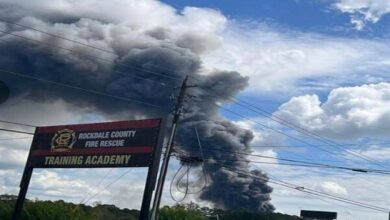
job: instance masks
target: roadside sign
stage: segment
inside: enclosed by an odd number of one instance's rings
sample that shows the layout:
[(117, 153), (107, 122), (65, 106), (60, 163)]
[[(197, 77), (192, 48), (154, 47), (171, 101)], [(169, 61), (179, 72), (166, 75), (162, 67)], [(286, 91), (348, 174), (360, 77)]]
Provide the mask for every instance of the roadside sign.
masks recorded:
[(31, 148), (30, 161), (30, 166), (37, 168), (82, 168), (105, 167), (148, 167), (153, 159), (152, 154), (157, 143), (160, 125), (160, 120), (156, 119), (151, 120), (129, 121), (89, 124), (42, 127), (37, 128), (35, 135), (35, 140)]
[(115, 167), (148, 167), (148, 171), (142, 203), (140, 216), (139, 220), (147, 220), (150, 207), (150, 203), (153, 191), (155, 187), (164, 136), (164, 132), (165, 122), (163, 119), (148, 119), (144, 120), (139, 120), (86, 124), (66, 125), (43, 127), (37, 127), (35, 133), (30, 150), (20, 185), (20, 190), (12, 218), (12, 220), (19, 220), (20, 215), (33, 171), (34, 168), (92, 168)]

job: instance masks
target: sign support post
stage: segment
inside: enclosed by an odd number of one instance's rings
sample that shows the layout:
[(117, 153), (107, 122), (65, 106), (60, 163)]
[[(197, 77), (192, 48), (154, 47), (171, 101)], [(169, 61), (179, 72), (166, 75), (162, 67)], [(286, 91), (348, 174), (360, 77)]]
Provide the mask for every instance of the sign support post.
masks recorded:
[(155, 186), (158, 172), (161, 155), (162, 151), (162, 147), (164, 140), (164, 132), (166, 124), (166, 120), (162, 119), (160, 126), (159, 139), (158, 137), (157, 147), (153, 154), (153, 159), (150, 165), (148, 170), (147, 179), (145, 185), (144, 193), (141, 208), (139, 218), (139, 220), (148, 220), (149, 218), (150, 207), (153, 193)]
[(19, 220), (20, 216), (23, 206), (27, 192), (30, 180), (32, 175), (33, 169), (32, 167), (26, 167), (23, 176), (18, 197), (16, 203), (12, 218), (12, 220)]
[[(36, 140), (36, 136), (34, 135), (27, 160), (24, 170), (20, 185), (19, 184), (20, 188), (17, 200), (15, 206), (14, 211), (12, 216), (12, 220), (19, 220), (22, 210), (25, 199), (30, 181), (33, 172), (33, 168), (30, 163), (31, 150), (32, 146), (34, 146)], [(35, 135), (37, 130), (36, 128), (35, 133)]]

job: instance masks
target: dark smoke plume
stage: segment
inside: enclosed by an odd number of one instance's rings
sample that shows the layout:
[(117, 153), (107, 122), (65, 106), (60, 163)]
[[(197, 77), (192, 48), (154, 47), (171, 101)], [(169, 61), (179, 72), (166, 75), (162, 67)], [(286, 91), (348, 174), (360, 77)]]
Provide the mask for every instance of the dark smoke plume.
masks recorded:
[(9, 96), (9, 89), (8, 87), (4, 82), (0, 81), (0, 104), (4, 103), (7, 100)]
[[(206, 78), (199, 83), (200, 89), (196, 95), (197, 99), (191, 104), (192, 108), (188, 108), (183, 120), (183, 124), (179, 133), (180, 144), (185, 151), (190, 152), (190, 155), (199, 155), (198, 143), (194, 131), (194, 126), (198, 129), (204, 153), (204, 157), (207, 161), (204, 165), (206, 176), (210, 178), (212, 183), (203, 190), (200, 196), (201, 199), (213, 202), (218, 207), (232, 209), (242, 207), (254, 211), (260, 211), (265, 212), (274, 210), (273, 206), (269, 203), (271, 190), (273, 189), (266, 184), (268, 177), (260, 171), (253, 171), (251, 175), (264, 179), (264, 181), (258, 180), (229, 171), (231, 167), (236, 169), (249, 171), (249, 165), (244, 155), (240, 154), (236, 154), (233, 152), (250, 152), (249, 145), (253, 138), (252, 132), (238, 127), (232, 123), (225, 120), (219, 116), (217, 102), (225, 102), (247, 86), (247, 78), (242, 77), (236, 72), (220, 72)], [(227, 169), (221, 167), (225, 165)]]
[[(200, 75), (201, 69), (201, 61), (198, 54), (204, 51), (207, 47), (202, 38), (192, 36), (187, 33), (176, 39), (170, 38), (172, 31), (162, 28), (156, 28), (141, 32), (124, 26), (112, 24), (95, 19), (72, 16), (53, 19), (49, 17), (25, 18), (25, 22), (30, 20), (36, 28), (68, 37), (72, 39), (112, 51), (112, 54), (89, 48), (17, 26), (8, 24), (1, 24), (2, 30), (52, 45), (69, 48), (78, 52), (72, 52), (10, 35), (4, 33), (0, 35), (0, 69), (22, 73), (30, 76), (112, 95), (126, 97), (159, 106), (163, 109), (153, 107), (134, 102), (121, 101), (37, 80), (25, 78), (9, 73), (1, 72), (0, 77), (10, 88), (12, 95), (10, 99), (19, 101), (32, 100), (46, 104), (59, 99), (74, 106), (74, 111), (81, 107), (87, 107), (92, 112), (97, 112), (113, 119), (152, 117), (167, 116), (173, 109), (173, 102), (169, 96), (178, 92), (175, 88), (187, 74), (191, 76), (191, 82), (199, 86), (189, 91), (196, 97), (186, 105), (176, 145), (189, 154), (197, 154), (197, 140), (194, 134), (194, 125), (198, 128), (205, 150), (205, 157), (214, 159), (214, 163), (206, 163), (205, 170), (211, 182), (198, 198), (214, 203), (219, 208), (244, 208), (255, 211), (273, 211), (274, 207), (269, 202), (272, 189), (267, 183), (265, 174), (259, 171), (252, 171), (252, 175), (266, 179), (263, 181), (239, 175), (222, 168), (221, 164), (250, 172), (249, 164), (243, 161), (246, 156), (207, 150), (222, 146), (228, 152), (250, 152), (249, 144), (253, 138), (252, 132), (238, 127), (220, 116), (218, 106), (214, 103), (227, 103), (228, 99), (235, 96), (248, 85), (248, 79), (236, 72), (220, 71)], [(87, 55), (93, 55), (112, 62), (103, 62)], [(20, 22), (21, 17), (15, 16), (13, 22)], [(149, 79), (144, 81), (138, 77)], [(167, 78), (161, 75), (172, 77)]]

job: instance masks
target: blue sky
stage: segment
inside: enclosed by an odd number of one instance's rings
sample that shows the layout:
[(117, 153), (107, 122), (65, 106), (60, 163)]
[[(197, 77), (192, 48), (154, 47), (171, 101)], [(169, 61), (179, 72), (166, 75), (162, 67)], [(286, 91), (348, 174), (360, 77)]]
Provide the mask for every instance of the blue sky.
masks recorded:
[(221, 11), (230, 18), (234, 19), (258, 22), (266, 22), (276, 26), (280, 26), (291, 29), (292, 31), (313, 32), (328, 34), (333, 36), (348, 37), (379, 38), (387, 39), (389, 32), (389, 28), (390, 16), (385, 16), (377, 24), (367, 27), (361, 31), (357, 31), (351, 23), (349, 15), (336, 10), (332, 4), (337, 1), (327, 0), (288, 0), (284, 1), (278, 0), (262, 0), (258, 1), (254, 0), (242, 1), (200, 0), (185, 0), (181, 1), (169, 0), (163, 0), (167, 3), (180, 10), (187, 6), (202, 7), (212, 8)]
[[(15, 16), (20, 16), (20, 21), (35, 27), (100, 47), (120, 50), (134, 45), (141, 48), (149, 44), (162, 46), (166, 42), (176, 45), (200, 60), (201, 66), (199, 72), (204, 75), (212, 75), (215, 70), (226, 71), (235, 71), (248, 78), (248, 85), (236, 97), (269, 112), (273, 119), (280, 118), (329, 140), (343, 144), (342, 149), (322, 145), (331, 155), (315, 148), (325, 143), (303, 135), (253, 111), (233, 103), (222, 103), (224, 107), (244, 115), (245, 119), (233, 115), (221, 109), (222, 116), (236, 125), (253, 131), (255, 137), (251, 144), (254, 153), (279, 158), (290, 158), (349, 166), (376, 167), (366, 161), (356, 158), (345, 150), (366, 156), (387, 166), (390, 161), (390, 149), (388, 145), (379, 143), (389, 141), (390, 107), (390, 28), (390, 0), (384, 0), (293, 0), (234, 0), (184, 0), (178, 1), (124, 0), (116, 4), (104, 1), (96, 1), (94, 7), (90, 7), (91, 0), (79, 5), (69, 0), (61, 0), (61, 4), (48, 0), (39, 0), (39, 4), (24, 0), (0, 0), (0, 4), (11, 4)], [(291, 167), (279, 165), (252, 165), (277, 178), (328, 193), (388, 208), (390, 178), (385, 176)], [(52, 124), (83, 123), (117, 119), (129, 119), (127, 114), (109, 116), (93, 111), (94, 107), (77, 108), (63, 99), (58, 98), (45, 103), (29, 100), (22, 102), (9, 102), (0, 108), (0, 115), (11, 120), (41, 125)], [(108, 170), (37, 170), (30, 196), (54, 199), (66, 196), (67, 200), (78, 202), (88, 188), (96, 188), (96, 178), (103, 178)], [(275, 186), (271, 201), (279, 212), (298, 215), (300, 209), (337, 210), (340, 214), (340, 219), (354, 219), (377, 220), (387, 218), (387, 213), (372, 213), (367, 210), (306, 196), (299, 192)], [(16, 148), (10, 149), (7, 142), (0, 143), (0, 193), (15, 193), (25, 158), (27, 153), (29, 140), (14, 141)], [(111, 189), (105, 190), (94, 199), (124, 207), (138, 208), (137, 198), (129, 203), (126, 194), (140, 199), (143, 185), (143, 170), (135, 170)], [(56, 23), (58, 15), (84, 18), (79, 21), (68, 20), (72, 23)], [(155, 39), (148, 36), (152, 31), (167, 29), (165, 39)], [(102, 185), (120, 176), (123, 171), (119, 169), (112, 172)], [(174, 204), (166, 189), (163, 204)], [(180, 44), (182, 39), (189, 36), (193, 47)], [(255, 148), (269, 145), (283, 145), (289, 148)], [(173, 159), (171, 174), (177, 169), (179, 163)], [(40, 38), (30, 33), (21, 31), (26, 36)], [(307, 144), (288, 137), (284, 134), (303, 140)], [(123, 48), (117, 48), (116, 42), (123, 42)], [(74, 62), (68, 56), (64, 55), (66, 62)], [(71, 48), (81, 49), (74, 45), (64, 43)], [(100, 38), (88, 38), (97, 33)], [(58, 185), (64, 186), (63, 191), (58, 190)], [(194, 197), (189, 198), (206, 205)], [(6, 27), (0, 21), (0, 28)], [(38, 81), (31, 84), (39, 85)]]

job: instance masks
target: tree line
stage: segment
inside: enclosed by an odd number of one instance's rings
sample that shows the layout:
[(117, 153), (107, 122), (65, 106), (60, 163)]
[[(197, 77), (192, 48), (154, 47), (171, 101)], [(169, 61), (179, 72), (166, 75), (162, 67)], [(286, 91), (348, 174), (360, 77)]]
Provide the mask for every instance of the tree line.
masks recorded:
[[(98, 203), (94, 203), (92, 206), (81, 204), (77, 204), (66, 202), (62, 200), (54, 201), (45, 201), (35, 199), (37, 200), (26, 200), (24, 206), (21, 217), (22, 220), (108, 220), (138, 220), (139, 210), (129, 209), (122, 209), (112, 205)], [(179, 204), (169, 207), (168, 205), (160, 209), (160, 220), (242, 220), (297, 220), (302, 218), (279, 213), (265, 213), (251, 212), (243, 209), (231, 210), (225, 210), (205, 207), (201, 207), (195, 203), (192, 202), (187, 204)], [(7, 220), (11, 219), (13, 208), (17, 197), (13, 195), (0, 195), (0, 220)]]

